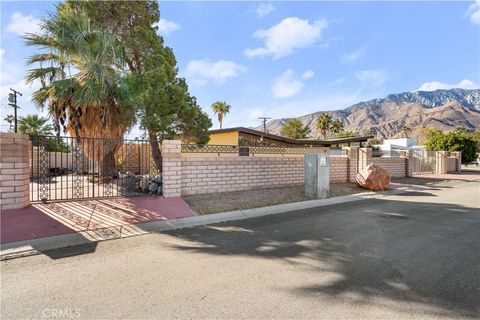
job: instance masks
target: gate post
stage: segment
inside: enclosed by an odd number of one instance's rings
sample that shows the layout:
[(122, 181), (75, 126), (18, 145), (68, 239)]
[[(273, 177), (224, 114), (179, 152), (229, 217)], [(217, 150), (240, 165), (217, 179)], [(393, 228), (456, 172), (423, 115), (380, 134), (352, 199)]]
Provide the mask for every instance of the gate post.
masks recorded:
[(405, 176), (407, 177), (411, 177), (413, 174), (413, 155), (412, 150), (406, 150), (404, 154), (405, 162)]
[(177, 140), (164, 140), (161, 145), (162, 151), (162, 189), (164, 198), (177, 197), (181, 197), (181, 182), (182, 178), (181, 157), (181, 141)]
[(30, 165), (29, 152), (31, 149), (31, 143), (28, 135), (13, 133), (0, 133), (0, 174), (1, 178), (0, 187), (0, 210), (13, 209), (19, 209), (24, 208), (30, 205)]
[(347, 172), (347, 182), (354, 182), (356, 181), (356, 177), (358, 170), (358, 161), (359, 147), (346, 147), (347, 155), (348, 159)]
[(435, 173), (438, 174), (446, 174), (448, 169), (447, 163), (447, 159), (448, 155), (446, 151), (437, 151), (435, 155), (436, 155), (436, 168)]

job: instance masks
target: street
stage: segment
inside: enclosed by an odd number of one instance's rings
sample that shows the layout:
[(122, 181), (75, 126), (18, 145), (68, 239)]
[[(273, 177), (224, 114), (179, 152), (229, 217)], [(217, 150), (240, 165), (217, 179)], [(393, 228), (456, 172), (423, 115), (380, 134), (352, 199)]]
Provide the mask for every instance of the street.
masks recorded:
[(392, 319), (480, 318), (480, 182), (457, 182), (410, 193), (247, 220), (136, 237), (47, 252), (41, 255), (1, 262), (1, 319), (32, 318), (181, 318), (253, 318)]

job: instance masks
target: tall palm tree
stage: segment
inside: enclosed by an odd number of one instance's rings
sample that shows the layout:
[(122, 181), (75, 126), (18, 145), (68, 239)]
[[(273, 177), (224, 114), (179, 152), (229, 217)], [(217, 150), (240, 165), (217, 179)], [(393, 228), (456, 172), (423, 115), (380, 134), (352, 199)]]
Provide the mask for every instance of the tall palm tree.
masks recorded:
[(53, 128), (48, 122), (48, 118), (38, 116), (37, 114), (31, 114), (20, 118), (18, 124), (18, 129), (20, 133), (26, 134), (30, 136), (48, 136), (52, 134)]
[(316, 120), (316, 127), (318, 131), (320, 131), (324, 139), (327, 137), (327, 133), (331, 126), (332, 115), (325, 113), (323, 113), (319, 115)]
[(5, 120), (9, 125), (9, 131), (11, 132), (13, 129), (13, 124), (14, 120), (15, 120), (13, 115), (10, 114), (8, 115), (4, 118), (4, 122)]
[(123, 66), (123, 49), (116, 38), (107, 32), (94, 28), (86, 14), (82, 11), (60, 3), (57, 9), (57, 13), (41, 23), (41, 32), (37, 34), (26, 34), (25, 39), (27, 44), (45, 50), (32, 56), (28, 61), (29, 66), (39, 64), (39, 68), (29, 70), (26, 77), (27, 82), (40, 81), (43, 86), (31, 96), (36, 105), (42, 107), (46, 105), (54, 123), (54, 129), (59, 133), (61, 127), (80, 142), (81, 138), (91, 138), (95, 137), (112, 138), (111, 140), (98, 140), (94, 143), (82, 144), (84, 151), (91, 157), (93, 152), (100, 165), (101, 176), (116, 176), (114, 153), (120, 145), (122, 136), (133, 122), (133, 106), (129, 100), (129, 93), (121, 73)]
[(344, 130), (344, 124), (343, 120), (339, 119), (335, 119), (331, 124), (331, 128), (332, 132), (336, 134), (336, 135), (340, 133)]
[(212, 104), (212, 108), (213, 112), (217, 114), (220, 127), (221, 130), (222, 128), (222, 124), (224, 116), (230, 112), (231, 106), (224, 101), (223, 102), (219, 101), (217, 101)]

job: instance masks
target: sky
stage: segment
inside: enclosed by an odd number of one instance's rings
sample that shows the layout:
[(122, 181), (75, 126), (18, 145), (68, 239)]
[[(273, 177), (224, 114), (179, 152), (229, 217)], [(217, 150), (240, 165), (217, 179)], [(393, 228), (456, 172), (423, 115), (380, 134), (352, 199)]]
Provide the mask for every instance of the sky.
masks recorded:
[[(166, 45), (172, 48), (177, 58), (180, 75), (186, 78), (191, 92), (205, 111), (213, 118), (213, 128), (218, 128), (218, 122), (211, 111), (211, 104), (218, 100), (231, 104), (231, 111), (224, 120), (224, 127), (261, 125), (260, 117), (285, 118), (320, 111), (341, 109), (361, 101), (383, 97), (391, 93), (456, 87), (468, 89), (480, 88), (480, 0), (447, 2), (417, 1), (382, 2), (378, 1), (332, 2), (320, 1), (298, 2), (219, 2), (213, 1), (159, 2), (161, 17), (158, 27)], [(37, 32), (39, 21), (55, 10), (55, 1), (1, 1), (0, 81), (2, 130), (6, 128), (3, 119), (11, 110), (6, 99), (10, 87), (21, 91), (19, 116), (34, 113), (46, 115), (45, 111), (36, 109), (29, 96), (38, 88), (38, 84), (28, 85), (23, 80), (26, 71), (25, 60), (37, 50), (26, 46), (20, 36), (26, 32)], [(134, 136), (140, 133), (136, 127), (130, 134)]]

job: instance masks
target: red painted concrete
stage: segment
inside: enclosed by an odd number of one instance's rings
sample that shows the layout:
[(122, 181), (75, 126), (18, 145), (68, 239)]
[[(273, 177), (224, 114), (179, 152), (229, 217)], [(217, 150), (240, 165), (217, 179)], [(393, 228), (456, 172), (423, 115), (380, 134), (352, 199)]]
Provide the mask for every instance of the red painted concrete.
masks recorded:
[(194, 212), (182, 198), (137, 197), (135, 198), (121, 198), (86, 200), (63, 202), (55, 202), (44, 204), (36, 204), (24, 209), (6, 210), (1, 212), (0, 218), (1, 222), (1, 243), (5, 243), (77, 232), (130, 224), (135, 224), (159, 220), (167, 220), (185, 217), (194, 216)]

